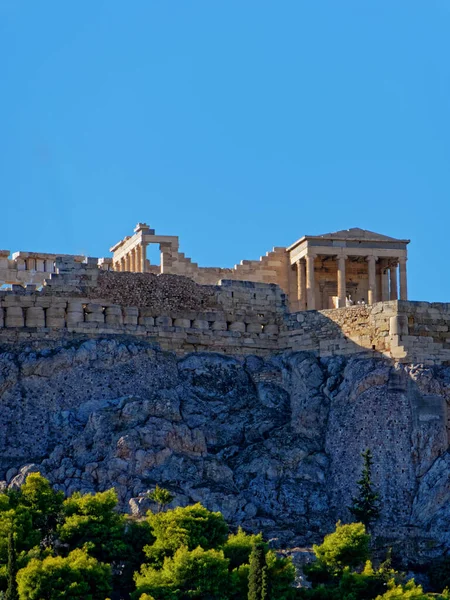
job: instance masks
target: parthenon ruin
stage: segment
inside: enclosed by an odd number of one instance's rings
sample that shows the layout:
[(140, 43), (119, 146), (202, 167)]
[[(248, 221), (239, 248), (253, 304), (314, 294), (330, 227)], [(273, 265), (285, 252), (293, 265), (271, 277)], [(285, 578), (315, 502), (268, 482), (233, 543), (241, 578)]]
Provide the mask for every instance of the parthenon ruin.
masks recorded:
[[(306, 235), (288, 247), (276, 247), (258, 260), (244, 260), (233, 268), (201, 267), (179, 251), (179, 240), (177, 236), (158, 235), (144, 223), (138, 223), (133, 233), (111, 247), (112, 258), (88, 259), (91, 264), (95, 261), (100, 269), (141, 273), (162, 273), (186, 276), (203, 285), (213, 285), (224, 279), (278, 284), (288, 298), (291, 311), (318, 310), (343, 307), (350, 303), (368, 303), (400, 299), (407, 300), (407, 272), (406, 268), (408, 240), (394, 238), (357, 228), (315, 236)], [(41, 286), (55, 271), (55, 259), (70, 255), (16, 252), (9, 259), (10, 251), (0, 251), (0, 284), (29, 285)], [(160, 251), (160, 265), (151, 264), (147, 257), (148, 244), (156, 244)], [(71, 256), (76, 263), (86, 261), (84, 256)]]

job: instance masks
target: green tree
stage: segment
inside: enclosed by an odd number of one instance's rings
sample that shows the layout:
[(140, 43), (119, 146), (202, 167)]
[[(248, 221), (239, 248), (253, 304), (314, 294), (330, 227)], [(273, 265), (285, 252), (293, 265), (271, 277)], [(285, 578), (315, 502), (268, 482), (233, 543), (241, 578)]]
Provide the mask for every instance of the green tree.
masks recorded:
[(48, 481), (38, 473), (31, 473), (27, 477), (25, 482), (19, 490), (8, 490), (0, 495), (0, 563), (6, 563), (9, 532), (14, 525), (16, 549), (18, 553), (31, 550), (35, 546), (47, 547), (51, 546), (57, 522), (60, 516), (63, 499), (63, 493), (54, 491)]
[(322, 544), (318, 546), (314, 544), (313, 551), (318, 561), (334, 572), (341, 572), (346, 566), (353, 567), (363, 564), (369, 559), (369, 543), (370, 537), (366, 532), (365, 526), (361, 523), (342, 524), (339, 521), (336, 525), (336, 529), (333, 533), (326, 535)]
[(363, 523), (368, 530), (370, 525), (379, 518), (380, 513), (379, 502), (379, 494), (373, 490), (372, 475), (372, 471), (373, 457), (370, 449), (366, 449), (361, 455), (363, 459), (363, 468), (361, 478), (357, 483), (359, 490), (358, 495), (353, 498), (349, 510), (357, 522)]
[(18, 600), (17, 583), (16, 579), (17, 573), (17, 560), (14, 536), (14, 532), (12, 528), (8, 537), (8, 568), (7, 577), (8, 585), (5, 596), (5, 600)]
[(114, 488), (106, 491), (93, 494), (83, 494), (76, 492), (64, 501), (63, 506), (64, 521), (58, 527), (57, 531), (61, 542), (67, 544), (70, 550), (87, 546), (89, 554), (101, 561), (108, 563), (121, 560), (125, 556), (128, 549), (124, 539), (125, 517), (116, 511), (118, 501)]
[(263, 544), (255, 544), (250, 555), (250, 563), (248, 583), (248, 600), (268, 600), (269, 596), (268, 568), (266, 560), (266, 551)]
[(137, 590), (133, 595), (136, 600), (140, 598), (142, 594), (148, 594), (160, 600), (186, 600), (194, 598), (198, 600), (228, 600), (229, 596), (230, 575), (228, 569), (229, 562), (224, 556), (223, 552), (211, 549), (205, 550), (199, 547), (193, 550), (189, 550), (185, 547), (180, 547), (172, 557), (166, 557), (161, 570), (148, 565), (143, 565), (140, 572), (135, 575), (136, 586)]
[(388, 590), (382, 595), (377, 596), (376, 600), (408, 600), (412, 599), (417, 600), (431, 600), (432, 596), (433, 598), (437, 597), (433, 594), (433, 596), (424, 593), (422, 588), (420, 585), (416, 585), (413, 579), (408, 581), (405, 585), (396, 585), (395, 581), (391, 580), (388, 585)]
[(174, 497), (168, 490), (160, 487), (156, 485), (155, 489), (148, 493), (148, 498), (154, 502), (158, 505), (158, 512), (161, 512), (167, 505), (171, 503)]
[(270, 595), (269, 597), (273, 600), (289, 600), (296, 597), (296, 590), (292, 587), (295, 580), (296, 570), (292, 562), (291, 558), (279, 557), (276, 556), (275, 552), (269, 550), (266, 555), (266, 560), (268, 568), (268, 575)]
[(313, 550), (317, 560), (309, 565), (305, 565), (304, 572), (314, 587), (321, 585), (336, 586), (346, 567), (353, 568), (365, 564), (369, 557), (369, 543), (370, 537), (366, 532), (363, 523), (342, 524), (338, 521), (335, 532), (326, 535), (322, 544), (313, 546)]
[(21, 487), (18, 500), (18, 504), (29, 512), (32, 518), (32, 526), (34, 530), (39, 530), (41, 539), (48, 544), (50, 543), (50, 537), (54, 532), (61, 512), (64, 499), (64, 495), (62, 491), (57, 492), (53, 489), (48, 480), (39, 473), (32, 473), (27, 476), (25, 483)]
[(17, 580), (20, 600), (73, 600), (77, 599), (88, 600), (104, 600), (111, 590), (110, 580), (111, 576), (111, 569), (109, 565), (100, 563), (94, 558), (88, 555), (85, 549), (76, 549), (66, 557), (48, 557), (43, 560), (32, 559), (25, 568), (18, 571)]
[[(246, 534), (240, 526), (236, 534), (230, 534), (222, 548), (225, 556), (230, 562), (230, 570), (235, 569), (244, 564), (248, 564), (253, 547), (258, 544), (264, 544), (262, 534), (252, 535)], [(269, 548), (265, 544), (265, 551)]]
[(144, 550), (149, 564), (158, 568), (162, 567), (165, 557), (173, 556), (179, 548), (185, 547), (189, 550), (193, 550), (199, 546), (205, 550), (219, 548), (225, 543), (228, 532), (228, 526), (220, 512), (211, 512), (200, 504), (196, 504), (188, 507), (178, 507), (172, 510), (155, 514), (149, 512), (147, 518), (156, 540), (152, 546), (146, 546)]
[(127, 548), (123, 556), (123, 560), (114, 564), (113, 579), (114, 588), (118, 587), (123, 593), (130, 593), (134, 588), (134, 574), (140, 567), (144, 563), (146, 556), (144, 552), (144, 547), (152, 544), (155, 539), (152, 533), (150, 526), (147, 521), (136, 521), (129, 517), (125, 523), (125, 528), (123, 536), (123, 540)]
[(14, 544), (18, 567), (24, 566), (29, 559), (29, 554), (42, 551), (52, 546), (56, 523), (59, 517), (63, 498), (63, 493), (54, 491), (48, 481), (38, 473), (32, 473), (27, 476), (25, 483), (18, 489), (12, 489), (0, 494), (0, 589), (7, 589), (7, 565), (9, 558), (9, 536), (12, 529), (14, 533)]

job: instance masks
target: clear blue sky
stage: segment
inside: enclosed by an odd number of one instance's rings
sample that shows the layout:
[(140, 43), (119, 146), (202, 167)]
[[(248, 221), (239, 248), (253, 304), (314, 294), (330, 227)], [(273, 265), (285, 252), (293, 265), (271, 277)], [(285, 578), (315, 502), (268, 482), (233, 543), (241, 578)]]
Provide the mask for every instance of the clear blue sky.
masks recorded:
[(180, 235), (181, 250), (202, 265), (231, 266), (242, 259), (258, 258), (273, 246), (288, 245), (304, 234), (318, 234), (357, 226), (410, 240), (409, 281), (411, 299), (450, 301), (450, 279), (447, 275), (450, 232), (450, 0), (129, 0), (0, 0), (0, 168), (1, 248), (109, 256), (108, 247), (132, 231), (136, 221), (144, 220), (159, 233)]

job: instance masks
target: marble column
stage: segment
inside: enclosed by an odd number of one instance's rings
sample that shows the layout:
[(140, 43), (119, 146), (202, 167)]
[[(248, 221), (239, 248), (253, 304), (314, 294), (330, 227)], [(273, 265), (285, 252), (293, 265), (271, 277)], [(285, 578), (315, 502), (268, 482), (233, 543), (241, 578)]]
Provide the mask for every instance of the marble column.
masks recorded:
[(344, 255), (337, 258), (337, 287), (338, 303), (338, 307), (346, 307), (346, 261), (348, 257)]
[(315, 254), (306, 254), (306, 277), (307, 299), (307, 310), (314, 310), (316, 306), (315, 299), (315, 281), (314, 266)]
[(398, 291), (397, 268), (397, 264), (393, 263), (391, 263), (390, 268), (390, 300), (397, 300), (398, 298)]
[(369, 281), (368, 290), (368, 304), (371, 305), (376, 302), (376, 256), (367, 256), (366, 260), (368, 264), (368, 277)]
[(141, 248), (141, 272), (144, 273), (146, 272), (146, 251), (147, 245), (146, 243), (142, 243)]
[(142, 249), (141, 245), (140, 245), (136, 247), (136, 272), (142, 272), (142, 270), (141, 249)]
[(126, 262), (125, 257), (122, 257), (120, 262), (121, 264), (121, 266), (120, 271), (122, 272), (126, 271)]
[(131, 270), (132, 272), (136, 272), (137, 271), (136, 264), (136, 248), (133, 248), (130, 253), (131, 255)]
[(388, 270), (389, 266), (387, 260), (383, 260), (381, 267), (381, 301), (385, 302), (389, 300), (389, 278)]
[(400, 284), (400, 300), (408, 300), (407, 289), (407, 279), (406, 258), (399, 258)]
[(297, 272), (297, 291), (298, 309), (302, 311), (306, 309), (306, 264), (304, 260), (301, 259), (296, 262)]
[(130, 253), (127, 253), (126, 257), (125, 258), (125, 270), (129, 272), (131, 270), (131, 266)]

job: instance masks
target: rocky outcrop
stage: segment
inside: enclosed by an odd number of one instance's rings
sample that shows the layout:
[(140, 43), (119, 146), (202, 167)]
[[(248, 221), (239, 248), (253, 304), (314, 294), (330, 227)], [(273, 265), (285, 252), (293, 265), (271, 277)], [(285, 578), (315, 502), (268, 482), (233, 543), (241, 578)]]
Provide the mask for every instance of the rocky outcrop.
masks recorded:
[(0, 356), (0, 478), (9, 486), (19, 486), (29, 471), (39, 470), (66, 493), (116, 488), (121, 504), (134, 512), (143, 512), (149, 505), (144, 493), (157, 483), (173, 491), (177, 505), (200, 501), (213, 510), (221, 510), (232, 524), (263, 532), (285, 545), (310, 543), (332, 528), (336, 520), (349, 518), (348, 509), (361, 468), (360, 452), (369, 446), (374, 454), (374, 480), (382, 496), (382, 517), (377, 527), (378, 536), (418, 539), (413, 551), (423, 555), (450, 547), (450, 482), (446, 408), (450, 393), (450, 368), (398, 365), (381, 358), (336, 357), (319, 359), (309, 353), (282, 353), (265, 359), (253, 357), (237, 358), (210, 353), (177, 357), (144, 342), (118, 337), (113, 339), (68, 341), (64, 346), (7, 349)]

